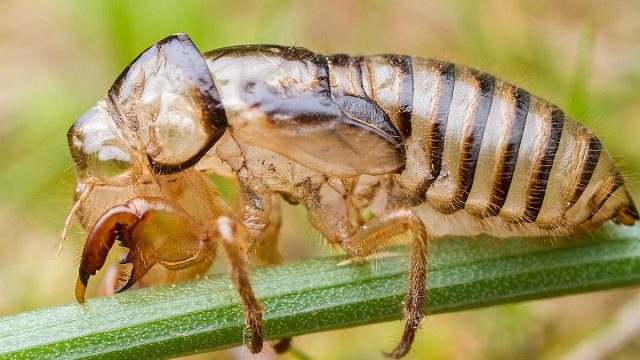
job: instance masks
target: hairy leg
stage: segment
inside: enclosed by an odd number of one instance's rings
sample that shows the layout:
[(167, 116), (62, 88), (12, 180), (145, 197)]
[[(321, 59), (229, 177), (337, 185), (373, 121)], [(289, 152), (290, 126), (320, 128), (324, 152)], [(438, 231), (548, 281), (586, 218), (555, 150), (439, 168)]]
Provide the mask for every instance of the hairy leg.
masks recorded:
[(411, 209), (394, 209), (386, 212), (370, 220), (341, 242), (341, 247), (349, 254), (353, 256), (364, 257), (372, 254), (382, 247), (389, 245), (389, 240), (395, 236), (410, 232), (412, 238), (411, 244), (410, 265), (408, 281), (408, 290), (404, 305), (403, 317), (406, 321), (405, 327), (401, 340), (394, 350), (384, 354), (389, 358), (400, 358), (408, 352), (415, 337), (416, 332), (424, 315), (426, 278), (427, 274), (427, 242), (428, 236), (425, 226), (419, 217)]
[[(280, 207), (276, 195), (258, 183), (248, 181), (246, 172), (239, 172), (240, 197), (239, 195), (239, 212), (244, 226), (247, 230), (250, 238), (249, 251), (255, 250), (257, 261), (259, 265), (272, 265), (281, 263), (283, 259), (277, 248), (277, 244), (281, 223), (281, 216)], [(290, 348), (291, 338), (285, 338), (274, 344), (273, 347), (276, 353), (284, 353)]]
[[(265, 229), (260, 241), (256, 243), (255, 247), (257, 260), (260, 265), (272, 265), (279, 264), (284, 260), (277, 247), (278, 240), (281, 223), (281, 213), (278, 198), (274, 196), (272, 199), (271, 211), (269, 219), (269, 224)], [(290, 347), (292, 339), (290, 338), (284, 338), (274, 343), (272, 346), (276, 353), (280, 354), (288, 351)]]
[(239, 235), (236, 222), (232, 219), (223, 215), (213, 222), (215, 238), (221, 242), (228, 261), (228, 268), (232, 281), (240, 296), (243, 304), (243, 310), (247, 328), (250, 332), (250, 339), (248, 343), (249, 350), (254, 354), (258, 353), (262, 350), (263, 344), (263, 331), (262, 322), (263, 308), (256, 298), (249, 281), (247, 265), (245, 259), (244, 245), (242, 239)]

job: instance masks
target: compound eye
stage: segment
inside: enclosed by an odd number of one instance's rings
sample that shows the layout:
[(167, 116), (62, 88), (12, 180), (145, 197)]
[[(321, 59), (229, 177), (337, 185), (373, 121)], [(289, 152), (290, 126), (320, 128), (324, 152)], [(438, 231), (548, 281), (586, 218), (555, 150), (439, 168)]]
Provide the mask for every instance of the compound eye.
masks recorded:
[(117, 186), (125, 186), (131, 184), (131, 178), (132, 160), (128, 153), (120, 147), (113, 145), (103, 145), (98, 150), (90, 155), (89, 168), (89, 172), (96, 175), (108, 185)]
[(79, 176), (85, 178), (95, 177), (112, 186), (125, 186), (131, 184), (133, 164), (130, 149), (125, 144), (117, 129), (117, 125), (102, 107), (98, 106), (86, 112), (72, 126), (68, 133), (68, 139), (70, 151), (78, 169)]

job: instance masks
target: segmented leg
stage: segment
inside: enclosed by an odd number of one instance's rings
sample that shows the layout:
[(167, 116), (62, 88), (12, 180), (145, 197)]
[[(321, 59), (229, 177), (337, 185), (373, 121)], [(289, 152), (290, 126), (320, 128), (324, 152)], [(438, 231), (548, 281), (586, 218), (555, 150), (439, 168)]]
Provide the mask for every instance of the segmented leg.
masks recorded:
[(391, 358), (400, 358), (408, 352), (414, 339), (417, 330), (424, 315), (426, 278), (427, 274), (427, 231), (421, 219), (410, 209), (396, 209), (384, 213), (371, 220), (362, 226), (354, 233), (339, 244), (349, 254), (353, 256), (364, 257), (375, 253), (379, 248), (389, 245), (389, 240), (395, 236), (410, 232), (412, 236), (409, 274), (408, 281), (408, 290), (404, 305), (403, 317), (406, 323), (401, 340), (394, 350), (384, 355)]
[[(214, 253), (212, 243), (195, 220), (175, 204), (164, 199), (139, 197), (129, 200), (124, 204), (115, 206), (104, 213), (98, 220), (92, 229), (85, 243), (79, 269), (79, 274), (76, 286), (76, 299), (82, 304), (85, 299), (85, 291), (90, 277), (102, 268), (115, 241), (119, 240), (122, 245), (130, 250), (119, 264), (127, 264), (129, 269), (123, 283), (113, 291), (118, 292), (125, 290), (135, 284), (158, 263), (171, 270), (180, 270), (203, 264), (204, 268), (211, 262)], [(179, 239), (179, 246), (175, 245)]]
[(247, 266), (244, 256), (244, 248), (241, 237), (238, 234), (236, 222), (229, 217), (223, 216), (216, 219), (214, 223), (214, 228), (215, 236), (222, 244), (228, 260), (228, 268), (232, 281), (240, 296), (243, 304), (243, 309), (246, 325), (251, 334), (248, 346), (249, 350), (254, 354), (258, 353), (262, 350), (263, 344), (263, 331), (262, 322), (263, 308), (256, 298), (249, 281)]
[[(254, 246), (256, 253), (257, 260), (260, 265), (273, 265), (281, 263), (283, 259), (277, 247), (278, 240), (281, 223), (281, 212), (277, 197), (272, 196), (269, 217), (269, 225), (265, 227), (262, 233), (259, 237), (259, 240), (255, 241)], [(291, 338), (284, 338), (272, 345), (276, 353), (284, 353), (290, 348)]]
[(241, 221), (248, 233), (250, 239), (249, 248), (252, 249), (263, 240), (262, 238), (268, 230), (271, 218), (272, 206), (272, 193), (260, 183), (255, 181), (251, 181), (245, 168), (238, 170), (239, 190), (238, 207)]

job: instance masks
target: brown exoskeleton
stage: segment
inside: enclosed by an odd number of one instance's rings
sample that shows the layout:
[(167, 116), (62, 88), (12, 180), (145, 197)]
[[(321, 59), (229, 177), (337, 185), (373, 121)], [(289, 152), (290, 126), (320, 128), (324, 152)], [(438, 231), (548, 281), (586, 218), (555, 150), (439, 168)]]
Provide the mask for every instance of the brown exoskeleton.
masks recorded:
[[(165, 38), (147, 49), (122, 72), (102, 102), (79, 118), (68, 132), (69, 145), (78, 170), (76, 210), (89, 233), (82, 256), (76, 290), (77, 301), (83, 302), (88, 279), (101, 269), (116, 239), (130, 250), (114, 271), (126, 275), (121, 285), (110, 276), (105, 284), (107, 291), (121, 291), (135, 284), (147, 285), (190, 277), (205, 271), (213, 260), (219, 242), (227, 255), (231, 277), (242, 299), (246, 323), (251, 332), (248, 346), (254, 354), (262, 349), (262, 309), (248, 282), (245, 254), (253, 248), (265, 264), (281, 261), (276, 245), (279, 220), (272, 203), (277, 195), (306, 207), (311, 223), (332, 243), (359, 259), (373, 254), (399, 236), (407, 233), (411, 249), (408, 293), (404, 306), (405, 329), (400, 342), (388, 356), (397, 358), (407, 354), (423, 316), (427, 269), (426, 240), (448, 234), (473, 235), (483, 233), (499, 237), (560, 235), (589, 230), (608, 220), (630, 225), (639, 218), (621, 176), (595, 136), (551, 104), (493, 76), (461, 66), (423, 58), (398, 55), (351, 57), (344, 55), (323, 56), (301, 48), (273, 46), (246, 46), (218, 49), (202, 55), (184, 33)], [(239, 185), (239, 210), (228, 206), (205, 175), (214, 172), (232, 173)]]

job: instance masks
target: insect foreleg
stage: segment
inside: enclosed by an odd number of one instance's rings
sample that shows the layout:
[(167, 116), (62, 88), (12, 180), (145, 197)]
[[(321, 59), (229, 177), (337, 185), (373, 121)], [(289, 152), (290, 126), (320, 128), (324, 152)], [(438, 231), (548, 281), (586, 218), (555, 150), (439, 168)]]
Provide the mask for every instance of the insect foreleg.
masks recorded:
[(130, 267), (126, 281), (117, 288), (115, 292), (123, 291), (135, 284), (158, 263), (170, 270), (181, 270), (203, 264), (197, 269), (201, 272), (213, 261), (214, 243), (196, 221), (173, 202), (158, 198), (137, 197), (108, 210), (99, 218), (89, 235), (85, 244), (79, 269), (79, 275), (76, 287), (76, 297), (79, 303), (84, 302), (85, 291), (90, 277), (103, 267), (108, 255), (116, 240), (130, 250), (120, 263)]
[(221, 241), (223, 248), (228, 260), (228, 267), (231, 279), (241, 298), (243, 305), (243, 309), (246, 325), (251, 333), (248, 347), (253, 354), (259, 353), (262, 349), (263, 345), (263, 329), (262, 322), (263, 308), (256, 298), (249, 281), (247, 265), (245, 259), (244, 248), (241, 237), (239, 235), (235, 221), (230, 218), (222, 215), (213, 222), (215, 237)]
[(392, 352), (384, 354), (391, 358), (399, 358), (405, 355), (410, 348), (424, 314), (426, 277), (427, 273), (427, 244), (428, 234), (422, 221), (411, 209), (396, 209), (381, 214), (364, 224), (351, 235), (339, 244), (349, 255), (363, 257), (371, 255), (382, 247), (390, 245), (390, 240), (394, 237), (409, 232), (411, 236), (411, 246), (410, 265), (408, 283), (408, 290), (404, 305), (403, 317), (407, 322), (400, 342)]

